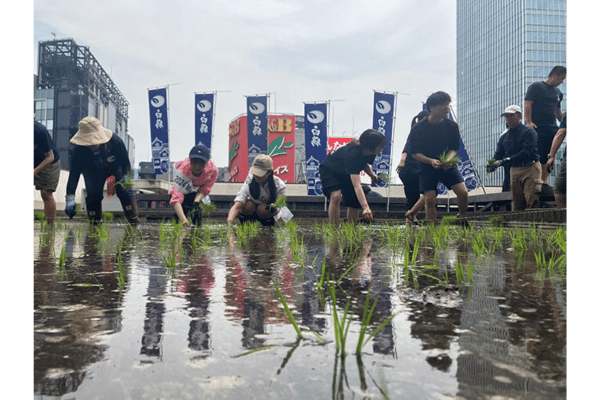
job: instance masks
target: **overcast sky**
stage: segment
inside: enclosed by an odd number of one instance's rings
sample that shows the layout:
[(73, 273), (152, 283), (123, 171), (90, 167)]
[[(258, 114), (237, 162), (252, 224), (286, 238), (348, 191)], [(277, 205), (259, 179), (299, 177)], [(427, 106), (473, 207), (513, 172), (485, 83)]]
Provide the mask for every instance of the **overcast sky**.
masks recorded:
[(410, 121), (430, 93), (439, 90), (447, 91), (455, 99), (455, 0), (431, 0), (427, 2), (387, 0), (354, 1), (350, 0), (308, 0), (268, 1), (244, 0), (142, 1), (36, 0), (34, 4), (34, 54), (33, 73), (37, 71), (37, 41), (58, 38), (73, 38), (77, 44), (87, 46), (129, 102), (129, 133), (136, 141), (136, 162), (151, 160), (149, 112), (147, 89), (170, 84), (170, 145), (172, 162), (185, 158), (194, 141), (194, 93), (218, 91), (214, 132), (213, 158), (218, 166), (227, 166), (228, 126), (230, 121), (246, 111), (245, 95), (270, 93), (270, 112), (304, 114), (303, 102), (331, 100), (330, 136), (357, 136), (372, 125), (373, 91), (398, 92), (392, 166), (396, 166), (410, 127)]

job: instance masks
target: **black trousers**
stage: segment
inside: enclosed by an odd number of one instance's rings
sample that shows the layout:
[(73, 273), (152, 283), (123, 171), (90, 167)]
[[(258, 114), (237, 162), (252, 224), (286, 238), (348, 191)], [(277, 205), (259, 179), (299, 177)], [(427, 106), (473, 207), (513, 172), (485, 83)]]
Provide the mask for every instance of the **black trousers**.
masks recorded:
[[(107, 171), (97, 170), (88, 170), (83, 172), (84, 179), (87, 193), (86, 200), (86, 206), (88, 215), (100, 218), (102, 213), (103, 188), (107, 178), (112, 175), (115, 175), (116, 180), (119, 181), (123, 176), (119, 174), (114, 174)], [(135, 201), (134, 195), (132, 191), (124, 188), (120, 185), (116, 185), (116, 194), (119, 199), (124, 210), (128, 206), (132, 205)]]

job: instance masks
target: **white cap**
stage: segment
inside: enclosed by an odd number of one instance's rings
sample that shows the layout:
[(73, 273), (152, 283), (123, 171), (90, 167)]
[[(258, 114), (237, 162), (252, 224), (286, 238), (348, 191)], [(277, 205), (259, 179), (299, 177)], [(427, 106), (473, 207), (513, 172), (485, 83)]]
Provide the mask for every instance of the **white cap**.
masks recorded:
[(503, 116), (507, 114), (513, 114), (518, 113), (522, 114), (522, 110), (520, 106), (516, 105), (511, 105), (507, 107), (504, 112), (504, 113), (500, 115)]

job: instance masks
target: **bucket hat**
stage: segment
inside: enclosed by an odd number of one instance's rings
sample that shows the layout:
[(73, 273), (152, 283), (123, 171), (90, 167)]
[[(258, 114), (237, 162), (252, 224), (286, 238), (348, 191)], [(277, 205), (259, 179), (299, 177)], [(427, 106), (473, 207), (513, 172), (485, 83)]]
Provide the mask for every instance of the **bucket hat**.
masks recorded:
[(74, 136), (70, 140), (71, 143), (82, 146), (92, 146), (106, 143), (111, 139), (113, 134), (111, 130), (103, 127), (98, 119), (92, 116), (88, 116), (79, 121), (78, 130)]
[(263, 154), (259, 154), (255, 158), (249, 171), (253, 175), (258, 177), (262, 177), (269, 171), (273, 169), (273, 162), (271, 157), (267, 155)]

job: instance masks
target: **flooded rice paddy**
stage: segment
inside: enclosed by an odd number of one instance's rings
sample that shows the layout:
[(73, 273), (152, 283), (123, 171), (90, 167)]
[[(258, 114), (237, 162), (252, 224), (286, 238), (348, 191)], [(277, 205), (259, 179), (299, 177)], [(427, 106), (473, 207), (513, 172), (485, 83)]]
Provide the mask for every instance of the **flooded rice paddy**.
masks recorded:
[(36, 222), (34, 238), (34, 399), (508, 399), (566, 399), (566, 229), (510, 228), (441, 226), (406, 229), (403, 225), (343, 226), (337, 229), (323, 222), (298, 221), (271, 228), (250, 225), (228, 232), (225, 224), (207, 222), (203, 227), (186, 229), (171, 222), (142, 224), (136, 228), (108, 222), (97, 228), (73, 221), (59, 223), (52, 230)]

